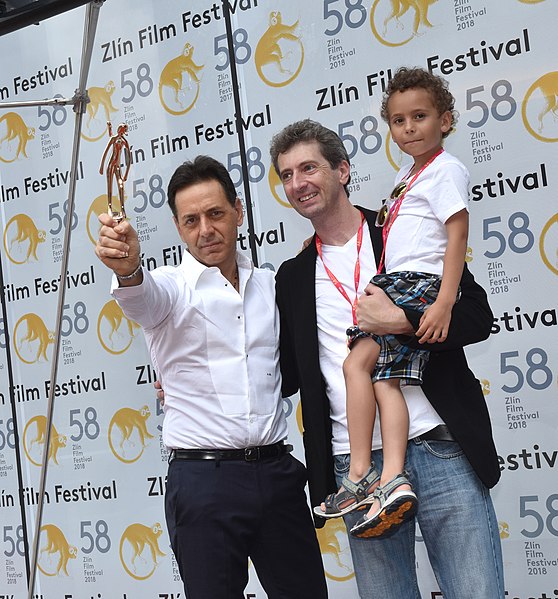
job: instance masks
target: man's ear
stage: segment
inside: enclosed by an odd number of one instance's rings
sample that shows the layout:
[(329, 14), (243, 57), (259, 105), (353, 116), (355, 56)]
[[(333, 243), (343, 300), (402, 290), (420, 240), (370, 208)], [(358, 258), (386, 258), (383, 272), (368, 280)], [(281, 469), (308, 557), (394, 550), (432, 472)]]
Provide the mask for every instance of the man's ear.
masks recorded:
[(237, 212), (237, 226), (241, 226), (243, 222), (244, 214), (243, 208), (241, 200), (237, 197), (235, 201), (234, 208)]
[(349, 179), (350, 175), (350, 167), (349, 163), (345, 160), (342, 160), (338, 167), (340, 176), (340, 181), (342, 185), (345, 185)]

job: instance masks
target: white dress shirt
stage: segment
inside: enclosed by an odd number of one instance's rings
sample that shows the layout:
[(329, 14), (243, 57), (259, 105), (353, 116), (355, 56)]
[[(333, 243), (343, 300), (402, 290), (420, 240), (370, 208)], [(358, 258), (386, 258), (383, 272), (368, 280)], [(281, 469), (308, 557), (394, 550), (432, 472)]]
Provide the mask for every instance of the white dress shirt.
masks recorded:
[(149, 272), (144, 268), (142, 285), (121, 288), (114, 277), (111, 292), (127, 316), (142, 325), (154, 367), (165, 392), (163, 434), (163, 441), (168, 448), (203, 449), (229, 449), (271, 444), (284, 440), (287, 435), (287, 425), (280, 392), (281, 382), (279, 367), (279, 322), (275, 299), (274, 275), (270, 270), (255, 269), (245, 256), (237, 254), (240, 295), (216, 267), (205, 267), (185, 251), (179, 267), (164, 266)]

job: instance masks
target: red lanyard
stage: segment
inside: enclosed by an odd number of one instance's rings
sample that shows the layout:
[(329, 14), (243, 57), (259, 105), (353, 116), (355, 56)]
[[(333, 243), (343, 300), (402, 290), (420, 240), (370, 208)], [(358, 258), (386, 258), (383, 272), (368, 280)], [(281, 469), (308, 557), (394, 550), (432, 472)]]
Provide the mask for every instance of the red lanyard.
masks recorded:
[(321, 240), (317, 234), (316, 235), (315, 241), (317, 252), (323, 264), (324, 268), (330, 279), (336, 288), (349, 303), (352, 310), (353, 324), (357, 326), (356, 309), (356, 305), (358, 298), (358, 292), (360, 280), (360, 251), (362, 246), (363, 234), (363, 227), (365, 218), (363, 213), (361, 211), (361, 222), (357, 234), (357, 256), (354, 269), (354, 275), (355, 297), (354, 301), (351, 300), (347, 292), (341, 283), (325, 263), (323, 257)]
[(419, 176), (444, 150), (441, 147), (414, 175), (408, 183), (406, 188), (399, 197), (395, 201), (389, 210), (385, 224), (382, 230), (383, 250), (377, 272), (377, 274), (380, 274), (384, 265), (385, 252), (388, 236), (392, 226), (397, 216), (404, 197)]

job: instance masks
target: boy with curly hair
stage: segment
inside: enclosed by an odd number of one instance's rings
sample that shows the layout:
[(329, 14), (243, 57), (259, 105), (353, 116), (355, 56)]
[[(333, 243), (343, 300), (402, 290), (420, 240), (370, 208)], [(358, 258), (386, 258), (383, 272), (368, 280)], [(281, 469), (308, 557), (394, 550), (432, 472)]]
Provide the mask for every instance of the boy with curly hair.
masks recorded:
[[(442, 342), (447, 336), (453, 307), (459, 296), (459, 287), (467, 245), (469, 172), (462, 163), (443, 149), (442, 143), (452, 130), (456, 120), (453, 97), (445, 80), (422, 69), (402, 67), (398, 70), (389, 84), (382, 102), (381, 116), (388, 124), (393, 140), (414, 161), (403, 166), (396, 177), (394, 190), (379, 210), (375, 226), (382, 227), (384, 247), (377, 274), (370, 282), (382, 288), (396, 305), (421, 312), (420, 326), (416, 333), (420, 344)], [(354, 537), (388, 537), (416, 513), (418, 502), (404, 467), (409, 425), (407, 406), (400, 388), (401, 384), (422, 385), (422, 372), (430, 354), (426, 349), (412, 350), (392, 335), (380, 337), (362, 332), (355, 323), (347, 332), (350, 351), (343, 365), (347, 399), (347, 418), (351, 452), (349, 472), (337, 493), (329, 495), (314, 513), (324, 517), (337, 517), (370, 504), (370, 509), (349, 531)], [(377, 403), (379, 412), (384, 459), (381, 477), (370, 467), (370, 450)], [(379, 477), (379, 487), (373, 488)]]

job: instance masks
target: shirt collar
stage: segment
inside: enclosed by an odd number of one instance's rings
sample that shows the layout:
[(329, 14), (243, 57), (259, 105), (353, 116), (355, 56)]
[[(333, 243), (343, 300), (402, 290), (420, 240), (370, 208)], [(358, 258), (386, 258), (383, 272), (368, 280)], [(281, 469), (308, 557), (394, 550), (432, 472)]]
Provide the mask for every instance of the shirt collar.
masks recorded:
[[(183, 275), (189, 287), (196, 288), (196, 287), (201, 276), (205, 273), (210, 273), (218, 271), (217, 267), (207, 267), (193, 257), (186, 248), (183, 253), (182, 259), (180, 267), (183, 273)], [(246, 279), (250, 277), (253, 271), (254, 267), (251, 260), (246, 256), (237, 251), (236, 258), (239, 269), (245, 269), (249, 271), (246, 275)]]

